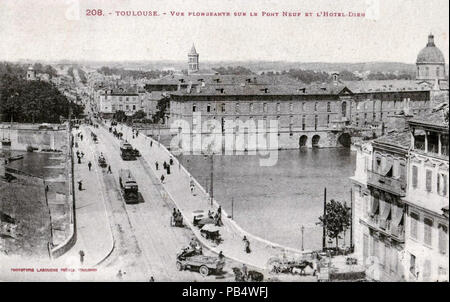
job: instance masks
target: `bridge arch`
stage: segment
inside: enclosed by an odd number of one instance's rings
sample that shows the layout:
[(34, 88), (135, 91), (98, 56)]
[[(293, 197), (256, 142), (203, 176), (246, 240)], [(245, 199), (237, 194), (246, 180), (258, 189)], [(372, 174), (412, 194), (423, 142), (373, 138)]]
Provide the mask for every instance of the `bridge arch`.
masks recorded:
[(321, 138), (319, 134), (318, 136), (317, 134), (313, 136), (312, 139), (312, 147), (315, 148), (319, 147), (319, 143)]
[(348, 133), (343, 133), (338, 137), (337, 142), (342, 146), (347, 148), (351, 146), (351, 135)]
[(299, 141), (299, 145), (300, 149), (302, 147), (306, 147), (307, 141), (308, 140), (308, 136), (306, 135), (302, 135), (301, 137), (300, 135)]

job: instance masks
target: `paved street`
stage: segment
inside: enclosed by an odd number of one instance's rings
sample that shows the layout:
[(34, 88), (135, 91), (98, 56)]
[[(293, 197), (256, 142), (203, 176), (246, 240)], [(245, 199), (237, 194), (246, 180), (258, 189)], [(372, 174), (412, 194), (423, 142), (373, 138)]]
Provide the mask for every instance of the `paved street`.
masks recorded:
[[(170, 226), (170, 217), (173, 206), (171, 201), (163, 197), (160, 184), (145, 160), (141, 159), (134, 161), (126, 162), (121, 159), (119, 151), (119, 141), (103, 128), (95, 129), (91, 128), (98, 135), (99, 143), (92, 146), (99, 152), (103, 152), (112, 169), (112, 175), (105, 170), (100, 172), (103, 176), (104, 184), (110, 205), (108, 209), (110, 218), (113, 222), (113, 234), (115, 234), (115, 249), (107, 260), (99, 266), (101, 269), (108, 270), (112, 273), (121, 270), (126, 273), (121, 279), (126, 280), (148, 280), (152, 275), (156, 281), (174, 281), (178, 280), (195, 281), (215, 280), (216, 276), (201, 277), (198, 273), (186, 271), (179, 272), (175, 267), (176, 253), (188, 244), (193, 235), (189, 229), (183, 228), (175, 228)], [(127, 168), (131, 170), (137, 182), (144, 202), (137, 204), (125, 204), (120, 194), (118, 183), (118, 169)], [(230, 268), (225, 278), (230, 278)], [(136, 266), (139, 270), (135, 271)]]

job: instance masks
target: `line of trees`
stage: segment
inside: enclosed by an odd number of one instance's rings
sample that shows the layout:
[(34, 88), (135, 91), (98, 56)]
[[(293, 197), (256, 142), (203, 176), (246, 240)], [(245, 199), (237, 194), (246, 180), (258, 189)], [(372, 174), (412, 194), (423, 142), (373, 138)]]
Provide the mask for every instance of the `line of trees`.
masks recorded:
[(42, 123), (59, 123), (62, 118), (68, 118), (70, 110), (75, 118), (83, 114), (84, 108), (80, 105), (71, 102), (58, 90), (56, 86), (50, 83), (41, 81), (27, 81), (20, 77), (14, 74), (4, 74), (0, 76), (0, 113), (3, 121), (9, 121), (12, 119), (16, 122), (22, 122), (27, 123), (31, 122)]
[(123, 78), (131, 77), (134, 79), (141, 79), (145, 78), (150, 79), (154, 79), (170, 74), (170, 71), (154, 70), (143, 71), (141, 70), (129, 70), (121, 68), (117, 68), (104, 66), (96, 70), (98, 72), (106, 76), (117, 75), (122, 77)]

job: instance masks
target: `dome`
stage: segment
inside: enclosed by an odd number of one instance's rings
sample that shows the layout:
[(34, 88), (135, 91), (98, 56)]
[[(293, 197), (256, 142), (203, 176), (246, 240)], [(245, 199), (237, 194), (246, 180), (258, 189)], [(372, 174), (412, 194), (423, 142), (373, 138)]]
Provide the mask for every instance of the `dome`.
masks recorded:
[(434, 41), (434, 37), (431, 33), (428, 38), (428, 41), (427, 46), (420, 51), (417, 57), (416, 63), (440, 63), (445, 64), (445, 60), (443, 54), (440, 49), (435, 46)]

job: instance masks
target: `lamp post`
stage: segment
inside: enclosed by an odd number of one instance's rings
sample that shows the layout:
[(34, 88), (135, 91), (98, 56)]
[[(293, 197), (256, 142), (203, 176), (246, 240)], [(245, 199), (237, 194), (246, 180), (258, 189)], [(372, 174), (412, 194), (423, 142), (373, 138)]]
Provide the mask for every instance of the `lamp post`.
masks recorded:
[(302, 225), (301, 228), (301, 251), (304, 251), (304, 225)]

